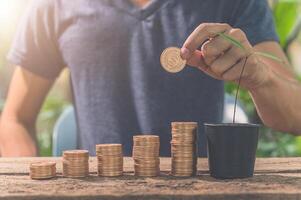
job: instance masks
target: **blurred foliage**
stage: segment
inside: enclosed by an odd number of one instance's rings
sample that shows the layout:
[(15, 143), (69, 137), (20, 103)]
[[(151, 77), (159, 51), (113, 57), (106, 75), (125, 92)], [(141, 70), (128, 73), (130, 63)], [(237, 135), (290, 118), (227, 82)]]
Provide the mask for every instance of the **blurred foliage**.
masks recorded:
[(297, 1), (287, 0), (285, 1), (275, 1), (272, 5), (273, 13), (275, 22), (276, 30), (279, 36), (280, 43), (282, 47), (285, 47), (288, 41), (289, 37), (293, 30), (295, 26), (298, 19), (300, 9), (299, 8), (300, 1)]
[(260, 141), (259, 139), (257, 155), (261, 157), (281, 157), (300, 156), (301, 154), (301, 138), (275, 131), (269, 128), (263, 127), (261, 130)]
[(0, 98), (0, 114), (3, 109), (4, 105), (4, 100)]
[(49, 95), (44, 104), (38, 118), (37, 125), (37, 130), (38, 134), (37, 136), (40, 153), (41, 156), (51, 156), (52, 154), (52, 134), (54, 125), (57, 119), (64, 109), (69, 103), (57, 95)]
[[(287, 49), (291, 42), (297, 39), (301, 27), (299, 22), (300, 20), (300, 12), (301, 0), (275, 0), (271, 2), (271, 6), (274, 17), (275, 22), (276, 30), (279, 36), (280, 43), (289, 57)], [(293, 136), (289, 134), (278, 132), (266, 127), (262, 127), (260, 133), (261, 131), (258, 147), (257, 155), (262, 157), (279, 156), (301, 156), (301, 138)], [(246, 90), (242, 89), (239, 92), (239, 98), (241, 102), (245, 107), (245, 110), (250, 119), (252, 123), (261, 123), (257, 114), (253, 103), (251, 98), (249, 94)], [(233, 83), (225, 83), (225, 91), (230, 94), (235, 95), (237, 85)], [(300, 81), (301, 80), (301, 76), (298, 76)]]

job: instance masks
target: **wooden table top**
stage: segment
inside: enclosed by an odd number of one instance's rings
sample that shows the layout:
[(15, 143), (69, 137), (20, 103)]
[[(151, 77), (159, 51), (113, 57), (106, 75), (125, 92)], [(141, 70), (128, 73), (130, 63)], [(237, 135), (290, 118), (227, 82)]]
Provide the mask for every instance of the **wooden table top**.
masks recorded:
[[(135, 177), (133, 174), (133, 162), (131, 158), (124, 158), (124, 167), (125, 175), (117, 178), (112, 178), (98, 177), (96, 171), (96, 158), (90, 157), (90, 177), (79, 179), (64, 178), (61, 174), (61, 158), (0, 158), (0, 199), (11, 199), (15, 200), (22, 199), (88, 199), (154, 199), (223, 199), (231, 200), (240, 199), (283, 199), (287, 200), (294, 199), (301, 199), (301, 158), (258, 158), (256, 161), (255, 173), (254, 177), (245, 179), (225, 180), (218, 180), (209, 176), (207, 159), (199, 159), (198, 164), (198, 176), (190, 178), (176, 178), (169, 175), (170, 167), (170, 158), (161, 158), (161, 176), (152, 178), (147, 178)], [(31, 180), (28, 175), (30, 162), (48, 160), (57, 161), (58, 177), (50, 180)]]

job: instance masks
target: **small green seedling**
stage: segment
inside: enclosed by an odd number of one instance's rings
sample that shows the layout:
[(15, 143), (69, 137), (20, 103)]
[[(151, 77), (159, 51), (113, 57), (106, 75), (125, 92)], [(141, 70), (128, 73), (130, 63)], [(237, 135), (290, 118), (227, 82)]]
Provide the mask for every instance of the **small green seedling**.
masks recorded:
[[(235, 123), (236, 114), (236, 110), (238, 95), (240, 87), (241, 80), (245, 67), (247, 60), (247, 56), (244, 61), (244, 64), (240, 74), (236, 91), (234, 109), (233, 114), (233, 118), (232, 123)], [(246, 51), (245, 47), (239, 41), (232, 37), (224, 33), (217, 33), (215, 34), (223, 38), (234, 45), (243, 50)], [(275, 61), (283, 64), (286, 65), (285, 61), (272, 54), (264, 52), (255, 51), (254, 54), (271, 59)]]

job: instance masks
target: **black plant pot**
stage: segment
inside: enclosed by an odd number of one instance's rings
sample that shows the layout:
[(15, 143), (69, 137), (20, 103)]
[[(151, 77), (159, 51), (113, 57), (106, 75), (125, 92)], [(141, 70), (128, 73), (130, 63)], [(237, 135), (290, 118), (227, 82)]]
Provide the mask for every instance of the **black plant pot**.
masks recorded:
[(256, 152), (258, 140), (259, 128), (261, 126), (254, 124), (235, 124), (229, 124), (205, 124), (205, 131), (207, 139), (208, 147), (208, 154), (210, 175), (213, 177), (222, 179), (245, 178), (253, 176), (254, 171), (254, 167), (256, 156)]

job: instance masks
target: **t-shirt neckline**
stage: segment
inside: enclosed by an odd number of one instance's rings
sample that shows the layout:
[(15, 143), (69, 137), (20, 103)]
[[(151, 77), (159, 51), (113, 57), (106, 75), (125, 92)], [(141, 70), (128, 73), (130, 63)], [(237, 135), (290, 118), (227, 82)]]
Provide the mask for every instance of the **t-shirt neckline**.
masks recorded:
[(114, 6), (128, 14), (140, 20), (144, 20), (153, 14), (164, 4), (170, 0), (151, 0), (145, 7), (141, 8), (135, 5), (130, 1), (132, 0), (111, 0)]

